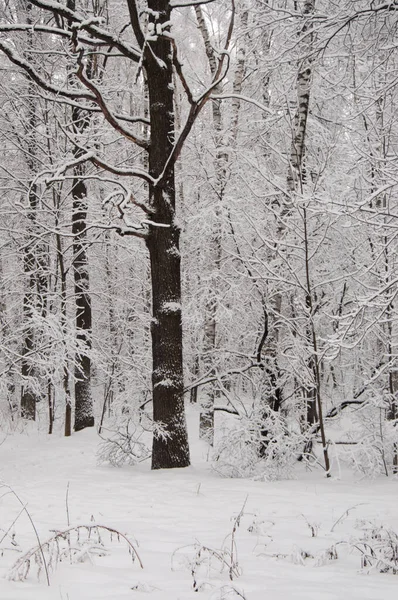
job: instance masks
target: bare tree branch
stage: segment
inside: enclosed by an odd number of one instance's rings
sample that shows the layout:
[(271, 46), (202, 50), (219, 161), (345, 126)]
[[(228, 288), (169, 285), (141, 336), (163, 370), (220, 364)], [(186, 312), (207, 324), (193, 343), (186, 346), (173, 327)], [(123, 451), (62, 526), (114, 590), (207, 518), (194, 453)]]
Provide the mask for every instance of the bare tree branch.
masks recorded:
[[(159, 177), (156, 183), (159, 184), (162, 180), (170, 165), (175, 164), (181, 152), (185, 142), (199, 114), (207, 102), (211, 97), (212, 93), (226, 76), (229, 69), (229, 56), (228, 49), (231, 41), (234, 23), (235, 13), (235, 0), (232, 0), (232, 11), (226, 41), (224, 46), (224, 50), (220, 53), (220, 57), (217, 69), (215, 73), (211, 84), (202, 94), (197, 100), (193, 101), (187, 118), (184, 126), (180, 133), (178, 138), (166, 162), (162, 173)], [(224, 64), (227, 59), (227, 65), (223, 73)]]
[(78, 91), (74, 92), (65, 90), (65, 89), (54, 86), (49, 83), (25, 60), (21, 57), (7, 44), (0, 40), (0, 48), (13, 64), (14, 64), (25, 71), (33, 81), (43, 89), (56, 95), (64, 96), (73, 100), (78, 99), (87, 100), (95, 102), (97, 98), (93, 95)]
[(199, 6), (203, 4), (208, 4), (213, 2), (216, 0), (200, 0), (196, 1), (189, 2), (191, 1), (189, 1), (185, 3), (183, 2), (175, 2), (171, 1), (170, 4), (171, 9), (178, 8), (190, 7), (195, 6)]
[(109, 109), (101, 93), (91, 80), (88, 79), (85, 75), (85, 69), (82, 61), (83, 57), (83, 51), (81, 51), (78, 58), (78, 69), (76, 74), (79, 80), (94, 94), (96, 101), (102, 112), (105, 118), (112, 126), (116, 130), (124, 137), (128, 139), (144, 149), (149, 149), (149, 141), (138, 137), (133, 133), (123, 128)]
[(96, 24), (102, 20), (97, 18), (86, 19), (77, 12), (69, 9), (64, 5), (48, 0), (31, 0), (32, 3), (39, 8), (49, 11), (62, 17), (79, 29), (85, 30), (96, 39), (102, 40), (108, 44), (117, 48), (125, 56), (138, 63), (141, 59), (141, 55), (140, 51), (126, 43), (122, 42), (117, 35), (113, 35), (106, 30), (100, 27)]
[(127, 0), (132, 28), (138, 44), (141, 49), (144, 47), (145, 41), (145, 37), (143, 32), (141, 26), (138, 13), (136, 1), (134, 0)]

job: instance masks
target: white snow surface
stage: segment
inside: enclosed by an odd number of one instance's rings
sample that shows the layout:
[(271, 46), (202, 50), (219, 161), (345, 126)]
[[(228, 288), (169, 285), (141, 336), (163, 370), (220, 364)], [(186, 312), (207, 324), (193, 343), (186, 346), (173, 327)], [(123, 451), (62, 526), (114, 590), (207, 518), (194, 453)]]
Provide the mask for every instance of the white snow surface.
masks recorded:
[[(347, 472), (338, 479), (326, 480), (320, 470), (309, 472), (300, 467), (295, 480), (272, 482), (222, 479), (206, 461), (208, 450), (204, 443), (196, 441), (197, 419), (195, 414), (189, 417), (193, 465), (187, 469), (151, 472), (148, 464), (117, 469), (96, 464), (98, 438), (95, 431), (83, 431), (68, 438), (32, 433), (8, 435), (0, 446), (0, 479), (14, 490), (26, 506), (42, 540), (50, 537), (53, 530), (67, 529), (66, 492), (69, 486), (68, 503), (71, 526), (95, 522), (112, 527), (127, 535), (138, 548), (144, 568), (132, 562), (124, 542), (102, 535), (107, 555), (82, 556), (82, 562), (72, 563), (64, 559), (50, 575), (51, 584), (48, 588), (43, 572), (38, 579), (33, 563), (26, 581), (15, 582), (7, 579), (11, 566), (22, 554), (37, 544), (35, 534), (26, 513), (19, 516), (10, 531), (17, 546), (12, 545), (10, 535), (3, 539), (0, 548), (0, 600), (132, 600), (147, 597), (153, 600), (230, 600), (242, 598), (249, 600), (392, 600), (397, 598), (398, 575), (382, 574), (375, 568), (361, 569), (361, 554), (353, 545), (370, 523), (398, 531), (397, 478), (362, 480)], [(233, 520), (245, 506), (235, 537), (240, 576), (230, 580), (227, 566), (222, 569), (217, 559), (203, 561), (196, 569), (196, 592), (193, 586), (192, 567), (195, 555), (195, 544), (219, 551), (223, 548), (230, 549)], [(0, 491), (0, 541), (22, 508), (16, 498), (3, 487)], [(336, 543), (337, 560), (326, 560), (327, 551)], [(302, 559), (302, 550), (312, 557)], [(206, 552), (202, 551), (200, 559), (206, 559)], [(311, 538), (311, 527), (317, 535)]]

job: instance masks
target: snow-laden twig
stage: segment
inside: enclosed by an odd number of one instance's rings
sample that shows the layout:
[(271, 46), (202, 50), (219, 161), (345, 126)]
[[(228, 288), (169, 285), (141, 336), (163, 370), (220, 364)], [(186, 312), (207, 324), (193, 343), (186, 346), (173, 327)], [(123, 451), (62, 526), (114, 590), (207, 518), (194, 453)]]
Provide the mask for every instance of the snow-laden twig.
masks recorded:
[(242, 517), (243, 517), (248, 498), (247, 495), (240, 511), (237, 516), (233, 518), (233, 526), (231, 534), (230, 559), (229, 574), (231, 582), (239, 571), (237, 556), (237, 548), (235, 539), (237, 530), (239, 528)]
[(172, 9), (177, 8), (182, 8), (186, 7), (199, 6), (203, 4), (208, 4), (213, 2), (216, 0), (194, 0), (190, 1), (188, 0), (187, 2), (183, 2), (173, 1), (170, 2), (170, 6)]
[(216, 94), (211, 96), (211, 100), (214, 101), (224, 100), (231, 99), (236, 99), (253, 105), (260, 109), (261, 111), (266, 112), (272, 115), (275, 113), (262, 103), (250, 97), (239, 94), (229, 93), (225, 94)]
[[(99, 546), (103, 547), (100, 533), (104, 531), (109, 533), (112, 541), (113, 536), (116, 536), (117, 541), (124, 540), (132, 557), (133, 563), (136, 559), (141, 568), (143, 568), (142, 562), (135, 546), (126, 535), (115, 529), (107, 525), (91, 523), (67, 528), (61, 531), (55, 531), (53, 536), (29, 550), (15, 562), (8, 575), (8, 579), (15, 581), (22, 581), (26, 579), (33, 563), (36, 567), (37, 571), (37, 576), (39, 577), (43, 567), (45, 568), (48, 585), (50, 585), (49, 574), (48, 576), (49, 569), (54, 570), (60, 561), (66, 556), (73, 558), (75, 562), (81, 560), (82, 552), (89, 555), (91, 549), (98, 551)], [(71, 543), (71, 535), (76, 533), (76, 539), (74, 547)], [(84, 542), (87, 547), (87, 542), (91, 543), (90, 548), (84, 548)], [(83, 543), (81, 538), (82, 534), (87, 534)], [(95, 541), (91, 536), (95, 535)]]
[(342, 514), (333, 525), (330, 531), (332, 533), (337, 525), (348, 515), (350, 511), (355, 509), (359, 506), (366, 504), (367, 503), (359, 503), (345, 510)]
[[(50, 586), (50, 582), (48, 565), (45, 557), (43, 544), (41, 543), (39, 535), (37, 529), (30, 513), (27, 509), (26, 506), (18, 495), (10, 486), (4, 484), (0, 487), (6, 487), (13, 496), (17, 499), (19, 503), (22, 507), (22, 512), (25, 512), (31, 524), (35, 534), (38, 544), (36, 548), (36, 561), (38, 565), (40, 563), (41, 567), (44, 567), (45, 573), (46, 575), (47, 585)], [(29, 565), (26, 574), (26, 576), (29, 570)], [(23, 558), (22, 556), (17, 562)]]

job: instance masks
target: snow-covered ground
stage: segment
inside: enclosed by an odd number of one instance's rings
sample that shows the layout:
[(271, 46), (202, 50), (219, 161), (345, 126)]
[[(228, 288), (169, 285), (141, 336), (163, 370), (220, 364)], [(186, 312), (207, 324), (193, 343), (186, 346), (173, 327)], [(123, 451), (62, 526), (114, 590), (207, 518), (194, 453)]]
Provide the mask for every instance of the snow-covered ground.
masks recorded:
[[(118, 469), (96, 465), (98, 439), (94, 431), (77, 433), (70, 439), (36, 433), (9, 435), (0, 446), (0, 479), (14, 490), (27, 508), (42, 541), (68, 526), (67, 504), (71, 526), (97, 523), (114, 528), (127, 535), (137, 548), (144, 568), (132, 562), (125, 542), (102, 532), (103, 552), (94, 535), (89, 541), (83, 531), (79, 543), (72, 535), (71, 544), (81, 549), (79, 561), (70, 561), (67, 556), (50, 574), (51, 586), (47, 586), (44, 572), (38, 578), (33, 559), (26, 582), (7, 579), (14, 562), (37, 543), (33, 527), (20, 505), (17, 498), (3, 486), (0, 501), (0, 600), (131, 600), (147, 597), (157, 600), (223, 599), (270, 600), (396, 600), (398, 591), (398, 575), (380, 573), (376, 566), (361, 568), (361, 548), (369, 554), (383, 544), (371, 530), (380, 525), (398, 532), (397, 479), (358, 480), (347, 472), (340, 480), (326, 480), (320, 471), (300, 472), (296, 480), (273, 482), (221, 479), (206, 462), (207, 449), (198, 442), (193, 442), (193, 467), (181, 470), (151, 472), (146, 464)], [(243, 507), (243, 514), (234, 536), (233, 571), (241, 573), (231, 581), (229, 576), (231, 537), (236, 519)], [(369, 549), (359, 543), (368, 536)]]

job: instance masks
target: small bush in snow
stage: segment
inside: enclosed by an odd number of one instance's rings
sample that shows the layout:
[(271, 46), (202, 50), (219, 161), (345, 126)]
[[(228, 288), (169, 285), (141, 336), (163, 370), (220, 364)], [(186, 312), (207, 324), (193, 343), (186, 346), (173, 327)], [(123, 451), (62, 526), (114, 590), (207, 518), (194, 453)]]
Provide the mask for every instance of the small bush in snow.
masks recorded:
[(50, 586), (49, 571), (53, 571), (58, 564), (64, 560), (68, 560), (71, 564), (85, 561), (95, 555), (99, 556), (107, 554), (101, 534), (106, 533), (110, 536), (110, 540), (124, 541), (132, 558), (133, 563), (136, 559), (139, 565), (143, 569), (141, 560), (133, 543), (122, 533), (106, 525), (91, 524), (72, 527), (62, 531), (57, 531), (47, 540), (32, 548), (24, 554), (15, 562), (8, 575), (8, 579), (15, 581), (24, 581), (33, 568), (39, 578), (44, 568), (46, 573), (48, 585)]
[(360, 539), (352, 542), (352, 547), (360, 552), (361, 556), (361, 567), (364, 569), (375, 569), (381, 573), (398, 574), (398, 536), (396, 532), (381, 525), (377, 525), (370, 523), (362, 523), (362, 527), (364, 534)]
[(345, 460), (358, 472), (362, 474), (366, 477), (374, 477), (382, 474), (387, 476), (395, 472), (394, 461), (394, 454), (397, 450), (398, 444), (398, 428), (395, 421), (386, 421), (384, 415), (385, 409), (374, 406), (369, 406), (359, 414), (359, 418), (358, 428), (350, 437), (355, 443), (347, 446), (342, 452), (341, 457)]
[(209, 583), (207, 580), (211, 578), (212, 573), (220, 573), (227, 571), (231, 580), (240, 576), (241, 572), (239, 567), (234, 557), (229, 548), (224, 547), (220, 549), (216, 549), (198, 543), (178, 549), (173, 553), (172, 560), (172, 570), (186, 569), (190, 571), (192, 576), (192, 589), (197, 592), (204, 590)]
[(109, 428), (103, 428), (101, 436), (102, 441), (99, 448), (97, 456), (100, 463), (109, 463), (113, 466), (134, 465), (145, 460), (150, 457), (148, 430), (143, 426), (142, 422), (136, 422), (131, 418), (129, 418), (122, 423), (115, 423), (113, 427)]
[[(237, 556), (236, 534), (243, 518), (247, 500), (247, 497), (241, 509), (237, 515), (232, 518), (233, 525), (231, 533), (227, 535), (220, 550), (208, 547), (198, 543), (178, 549), (173, 553), (172, 560), (172, 569), (176, 566), (189, 569), (191, 573), (193, 581), (192, 586), (195, 592), (203, 591), (210, 585), (208, 581), (199, 581), (205, 577), (209, 579), (212, 571), (221, 572), (227, 570), (231, 582), (242, 574), (238, 561)], [(233, 591), (233, 587), (228, 586)]]
[(266, 480), (275, 480), (289, 477), (305, 442), (303, 435), (290, 428), (286, 419), (281, 414), (264, 407), (261, 411), (254, 412), (249, 416), (241, 416), (225, 434), (215, 448), (215, 453), (214, 457), (216, 470), (226, 477), (254, 477)]

